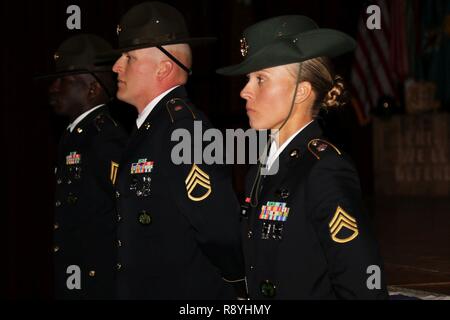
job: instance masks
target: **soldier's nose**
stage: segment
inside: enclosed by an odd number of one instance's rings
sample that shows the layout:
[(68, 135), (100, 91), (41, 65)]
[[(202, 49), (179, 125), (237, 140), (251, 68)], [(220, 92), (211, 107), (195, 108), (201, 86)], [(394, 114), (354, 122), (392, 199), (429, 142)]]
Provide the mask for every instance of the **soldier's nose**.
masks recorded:
[(247, 88), (247, 87), (248, 86), (244, 87), (240, 93), (241, 98), (245, 99), (246, 100), (250, 100), (252, 96), (250, 92)]
[(122, 72), (122, 67), (120, 63), (120, 61), (122, 58), (121, 56), (115, 63), (112, 68), (112, 71), (116, 73), (118, 73)]

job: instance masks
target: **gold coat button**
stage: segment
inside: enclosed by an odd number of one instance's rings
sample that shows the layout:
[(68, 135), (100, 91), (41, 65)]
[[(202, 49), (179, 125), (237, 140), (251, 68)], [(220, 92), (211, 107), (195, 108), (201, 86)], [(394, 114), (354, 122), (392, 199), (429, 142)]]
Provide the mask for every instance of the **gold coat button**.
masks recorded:
[(59, 228), (59, 224), (58, 223), (54, 223), (54, 230), (60, 229)]
[(73, 205), (77, 202), (78, 198), (78, 197), (70, 193), (67, 197), (67, 203), (71, 205)]
[(59, 249), (59, 246), (55, 245), (53, 248), (53, 250), (55, 253), (59, 251), (60, 247)]
[(90, 272), (89, 270), (89, 275), (90, 277), (94, 277), (96, 273), (96, 271), (95, 270), (91, 270)]
[(271, 298), (275, 297), (276, 293), (276, 287), (273, 283), (268, 280), (266, 280), (262, 282), (260, 286), (260, 290), (263, 296), (267, 298)]
[(150, 225), (152, 221), (152, 219), (150, 215), (145, 211), (143, 211), (139, 214), (138, 219), (138, 221), (143, 225)]

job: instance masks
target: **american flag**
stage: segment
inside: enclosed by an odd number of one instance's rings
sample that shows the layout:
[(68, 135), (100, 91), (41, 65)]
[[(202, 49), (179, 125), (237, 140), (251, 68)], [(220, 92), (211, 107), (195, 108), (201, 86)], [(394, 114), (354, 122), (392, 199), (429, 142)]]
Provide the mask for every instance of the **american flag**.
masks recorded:
[(399, 100), (398, 84), (407, 76), (408, 68), (405, 27), (405, 0), (393, 0), (389, 1), (381, 0), (375, 0), (370, 3), (376, 5), (380, 8), (381, 29), (368, 29), (366, 22), (369, 16), (366, 12), (368, 5), (364, 7), (364, 11), (358, 23), (357, 47), (351, 72), (352, 102), (360, 124), (367, 124), (370, 120), (370, 111), (378, 105), (380, 97), (387, 96)]

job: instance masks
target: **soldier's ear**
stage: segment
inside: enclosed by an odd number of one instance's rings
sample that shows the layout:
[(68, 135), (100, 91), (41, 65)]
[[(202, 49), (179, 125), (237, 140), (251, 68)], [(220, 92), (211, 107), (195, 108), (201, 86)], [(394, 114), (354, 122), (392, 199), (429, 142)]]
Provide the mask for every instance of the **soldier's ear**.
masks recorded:
[(172, 73), (174, 66), (176, 65), (171, 61), (167, 60), (164, 60), (159, 63), (159, 65), (156, 76), (158, 80), (162, 80)]
[(88, 96), (90, 99), (94, 98), (98, 96), (102, 90), (102, 88), (98, 81), (91, 81), (88, 87)]
[(307, 100), (311, 96), (312, 92), (312, 87), (310, 82), (304, 81), (298, 84), (296, 95), (295, 98), (295, 104), (298, 104), (303, 102)]

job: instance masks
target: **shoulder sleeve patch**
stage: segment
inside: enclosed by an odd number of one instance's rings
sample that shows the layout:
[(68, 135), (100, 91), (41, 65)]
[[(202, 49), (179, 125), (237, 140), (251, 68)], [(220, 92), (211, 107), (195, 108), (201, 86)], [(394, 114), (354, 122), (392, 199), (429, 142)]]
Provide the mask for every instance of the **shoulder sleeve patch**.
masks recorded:
[(189, 103), (184, 100), (180, 98), (174, 98), (169, 100), (166, 104), (166, 109), (170, 117), (172, 123), (176, 122), (178, 120), (183, 119), (187, 117), (192, 117), (193, 120), (196, 120), (197, 118), (192, 109), (189, 105)]
[(334, 150), (338, 155), (342, 155), (342, 154), (338, 148), (331, 143), (325, 140), (321, 139), (312, 139), (308, 144), (308, 149), (319, 161), (320, 157), (320, 154), (326, 150), (330, 148)]

